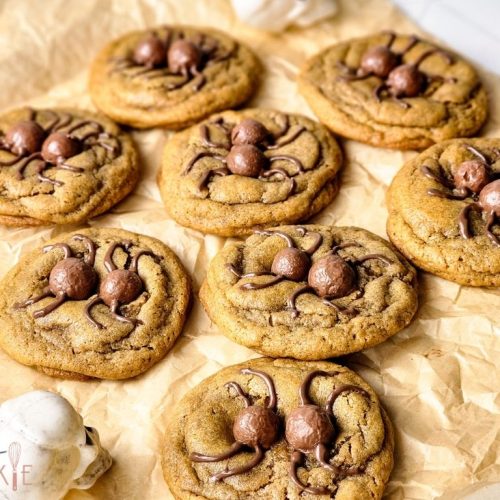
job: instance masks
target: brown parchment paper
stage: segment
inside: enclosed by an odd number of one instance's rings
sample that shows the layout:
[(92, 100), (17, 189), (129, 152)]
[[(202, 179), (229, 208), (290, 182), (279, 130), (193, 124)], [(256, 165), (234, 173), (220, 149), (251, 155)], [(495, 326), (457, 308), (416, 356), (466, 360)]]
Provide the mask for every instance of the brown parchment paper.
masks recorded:
[[(486, 484), (500, 481), (500, 398), (498, 394), (500, 371), (499, 291), (461, 287), (422, 272), (419, 310), (411, 326), (381, 345), (341, 361), (359, 372), (375, 388), (395, 424), (397, 442), (395, 467), (385, 497), (393, 499), (459, 498)], [(86, 89), (87, 67), (100, 47), (109, 40), (129, 30), (164, 23), (186, 23), (215, 26), (248, 43), (262, 59), (266, 69), (260, 91), (251, 104), (314, 116), (296, 90), (295, 76), (304, 59), (331, 43), (383, 29), (395, 29), (402, 32), (420, 32), (387, 0), (341, 0), (338, 16), (303, 30), (293, 29), (277, 36), (246, 28), (234, 18), (228, 0), (0, 0), (0, 110), (27, 103), (37, 106), (70, 105), (92, 108)], [(18, 364), (0, 352), (0, 401), (39, 388), (59, 391), (80, 410), (88, 424), (96, 426), (115, 461), (113, 468), (90, 491), (69, 493), (69, 499), (172, 499), (163, 479), (159, 459), (164, 418), (189, 388), (222, 367), (257, 356), (251, 351), (231, 342), (216, 330), (196, 299), (182, 336), (164, 361), (139, 378), (123, 382), (79, 382), (54, 380)], [(224, 239), (184, 229), (168, 218), (163, 210), (155, 180), (163, 143), (169, 134), (162, 130), (134, 132), (142, 157), (142, 181), (133, 194), (110, 213), (92, 221), (90, 225), (119, 227), (157, 237), (173, 247), (194, 279), (196, 294), (212, 257), (224, 244)], [(398, 168), (416, 153), (378, 149), (345, 140), (347, 160), (339, 197), (314, 220), (321, 223), (360, 226), (384, 236), (387, 213), (384, 197), (387, 187)], [(0, 229), (0, 276), (4, 274), (22, 255), (54, 234), (75, 229), (69, 226), (43, 229)], [(483, 73), (483, 78), (491, 96), (491, 117), (483, 134), (500, 136), (499, 78)]]

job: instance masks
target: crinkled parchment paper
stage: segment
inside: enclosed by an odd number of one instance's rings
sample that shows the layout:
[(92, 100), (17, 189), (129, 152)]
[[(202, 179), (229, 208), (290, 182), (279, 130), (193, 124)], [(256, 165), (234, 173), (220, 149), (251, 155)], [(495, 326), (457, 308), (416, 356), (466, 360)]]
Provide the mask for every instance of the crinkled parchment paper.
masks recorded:
[[(377, 390), (395, 425), (397, 442), (395, 467), (386, 494), (390, 499), (457, 498), (479, 486), (500, 480), (500, 396), (499, 291), (461, 287), (422, 272), (419, 310), (412, 325), (380, 346), (340, 360), (359, 372)], [(38, 106), (69, 105), (92, 108), (86, 89), (87, 69), (94, 55), (107, 41), (131, 29), (177, 22), (214, 26), (231, 33), (251, 46), (264, 62), (266, 70), (260, 92), (250, 104), (313, 115), (297, 92), (294, 77), (305, 58), (334, 42), (384, 29), (396, 29), (402, 32), (419, 32), (399, 11), (385, 0), (343, 0), (338, 16), (305, 30), (293, 29), (281, 35), (267, 35), (237, 23), (226, 0), (3, 0), (0, 4), (0, 110), (28, 103)], [(59, 391), (81, 411), (89, 425), (95, 425), (115, 461), (112, 470), (87, 492), (72, 492), (70, 499), (150, 499), (171, 498), (162, 476), (159, 458), (164, 418), (188, 389), (224, 366), (250, 359), (257, 354), (226, 339), (209, 321), (197, 299), (183, 333), (166, 359), (140, 378), (123, 382), (79, 382), (54, 380), (16, 363), (0, 352), (0, 401), (39, 387)], [(172, 247), (193, 277), (197, 293), (210, 260), (224, 243), (224, 239), (181, 228), (164, 214), (155, 180), (162, 147), (169, 133), (157, 130), (133, 133), (142, 154), (143, 178), (136, 191), (113, 211), (91, 222), (95, 226), (119, 227), (157, 237)], [(343, 173), (343, 185), (337, 199), (314, 221), (329, 224), (356, 225), (385, 236), (386, 208), (384, 198), (387, 187), (398, 168), (416, 153), (382, 150), (346, 140), (347, 163)], [(4, 274), (22, 254), (57, 233), (73, 230), (74, 226), (42, 229), (0, 229), (0, 275)], [(491, 97), (491, 117), (484, 134), (500, 136), (499, 78), (482, 74)]]

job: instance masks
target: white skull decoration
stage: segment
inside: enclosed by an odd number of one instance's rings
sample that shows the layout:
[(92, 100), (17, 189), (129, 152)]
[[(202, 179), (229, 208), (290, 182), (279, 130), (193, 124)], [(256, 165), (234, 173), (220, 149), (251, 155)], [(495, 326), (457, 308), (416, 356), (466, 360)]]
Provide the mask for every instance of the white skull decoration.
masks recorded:
[(55, 393), (44, 391), (34, 391), (6, 401), (0, 405), (0, 499), (45, 500), (61, 499), (71, 488), (85, 489), (91, 487), (100, 476), (111, 466), (112, 460), (108, 452), (102, 448), (97, 431), (92, 428), (84, 426), (82, 418), (67, 400)]
[(318, 21), (331, 16), (337, 12), (336, 0), (232, 0), (233, 8), (241, 21), (255, 28), (271, 31), (280, 31), (291, 25), (302, 27), (308, 26)]

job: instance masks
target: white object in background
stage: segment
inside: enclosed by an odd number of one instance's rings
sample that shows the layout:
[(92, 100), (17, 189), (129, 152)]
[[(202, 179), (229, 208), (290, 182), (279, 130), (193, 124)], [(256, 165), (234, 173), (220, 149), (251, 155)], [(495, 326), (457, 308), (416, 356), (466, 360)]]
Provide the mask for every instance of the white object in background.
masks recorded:
[(336, 13), (337, 7), (335, 0), (231, 0), (234, 10), (241, 21), (255, 28), (271, 31), (280, 31), (291, 25), (302, 26), (308, 26), (324, 18), (329, 17)]
[(92, 428), (84, 426), (82, 418), (66, 399), (54, 393), (45, 391), (33, 391), (7, 401), (0, 405), (0, 498), (11, 500), (52, 500), (61, 499), (71, 488), (88, 489), (111, 466), (112, 460), (108, 452), (102, 448), (97, 431)]

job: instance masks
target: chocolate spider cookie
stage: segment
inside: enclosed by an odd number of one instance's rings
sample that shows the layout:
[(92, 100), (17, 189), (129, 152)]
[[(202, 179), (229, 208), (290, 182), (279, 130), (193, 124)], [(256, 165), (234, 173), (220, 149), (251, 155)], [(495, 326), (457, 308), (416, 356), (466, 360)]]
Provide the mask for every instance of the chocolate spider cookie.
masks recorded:
[(199, 121), (214, 112), (237, 106), (247, 100), (256, 88), (260, 71), (260, 63), (249, 49), (230, 37), (214, 29), (183, 26), (164, 26), (153, 29), (129, 33), (107, 45), (98, 55), (91, 68), (89, 86), (93, 101), (100, 110), (118, 122), (141, 128), (160, 126), (177, 129)]
[(394, 440), (391, 424), (375, 393), (365, 381), (347, 368), (328, 362), (309, 362), (280, 359), (260, 358), (223, 369), (191, 390), (169, 416), (162, 458), (164, 477), (174, 497), (182, 500), (197, 499), (260, 498), (267, 499), (332, 498), (339, 500), (381, 499), (393, 465)]
[(335, 140), (325, 127), (300, 115), (288, 114), (269, 110), (249, 109), (238, 112), (230, 111), (210, 117), (207, 121), (175, 135), (166, 145), (158, 181), (162, 197), (169, 213), (180, 224), (205, 232), (226, 236), (248, 234), (254, 228), (306, 220), (329, 204), (338, 192), (338, 172), (342, 163), (341, 152)]
[(447, 141), (431, 147), (409, 162), (399, 171), (393, 181), (388, 194), (389, 215), (388, 224), (388, 234), (393, 243), (418, 267), (449, 280), (465, 285), (478, 286), (500, 286), (500, 139), (459, 139)]
[(212, 261), (200, 292), (200, 299), (213, 322), (231, 339), (264, 354), (275, 357), (289, 357), (306, 360), (323, 359), (355, 352), (376, 345), (404, 328), (411, 320), (417, 308), (416, 273), (412, 266), (383, 239), (365, 230), (357, 228), (309, 225), (305, 226), (291, 226), (257, 231), (245, 241), (227, 245)]
[(51, 224), (62, 224), (83, 222), (108, 210), (130, 193), (138, 181), (139, 172), (137, 152), (130, 136), (121, 131), (118, 126), (106, 118), (86, 111), (70, 109), (40, 109), (22, 108), (0, 115), (0, 224), (11, 226), (35, 226)]
[(163, 243), (153, 238), (117, 229), (96, 228), (60, 235), (44, 246), (25, 255), (0, 283), (0, 346), (14, 359), (52, 376), (81, 379), (89, 378), (122, 379), (139, 375), (165, 356), (181, 332), (188, 306), (190, 290), (189, 279), (175, 254)]
[(422, 149), (442, 140), (473, 135), (485, 121), (487, 114), (487, 96), (474, 68), (459, 57), (415, 36), (399, 35), (389, 32), (377, 34), (340, 43), (324, 50), (308, 61), (299, 78), (299, 89), (321, 121), (340, 135), (376, 146), (401, 149)]

